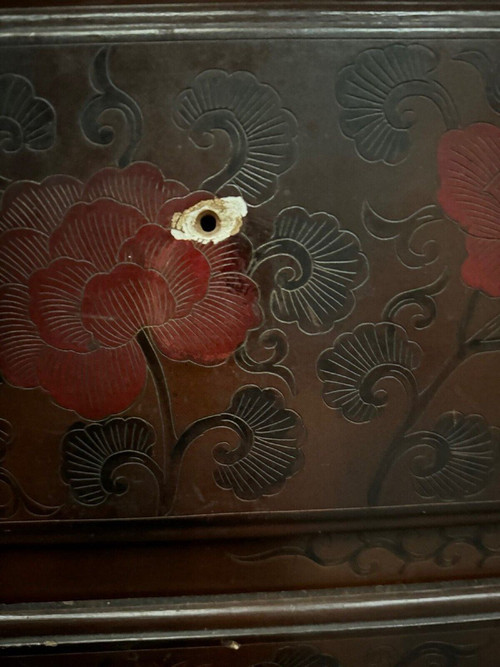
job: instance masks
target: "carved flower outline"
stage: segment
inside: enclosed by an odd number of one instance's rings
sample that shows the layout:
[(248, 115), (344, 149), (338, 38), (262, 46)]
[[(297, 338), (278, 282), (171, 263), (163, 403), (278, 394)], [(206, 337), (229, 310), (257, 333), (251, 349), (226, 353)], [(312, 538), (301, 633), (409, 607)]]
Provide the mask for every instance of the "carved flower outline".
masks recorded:
[(337, 337), (332, 347), (325, 350), (318, 359), (317, 366), (318, 377), (323, 384), (323, 399), (328, 406), (341, 412), (344, 418), (354, 423), (366, 423), (377, 417), (384, 410), (388, 393), (382, 388), (376, 389), (377, 383), (385, 377), (391, 377), (398, 380), (412, 392), (416, 390), (413, 372), (419, 366), (421, 359), (421, 349), (418, 344), (408, 339), (406, 332), (401, 326), (388, 322), (381, 322), (376, 324), (364, 323), (357, 326), (353, 331), (344, 333)]
[(305, 432), (303, 423), (299, 415), (294, 411), (285, 407), (283, 396), (277, 390), (270, 388), (263, 389), (253, 385), (240, 388), (234, 395), (226, 414), (236, 418), (236, 423), (242, 424), (245, 437), (238, 451), (233, 451), (221, 444), (213, 452), (218, 467), (214, 474), (215, 481), (222, 489), (231, 489), (240, 500), (252, 500), (277, 493), (286, 481), (302, 468), (303, 455), (300, 448)]
[[(266, 260), (276, 261), (275, 276), (270, 302), (274, 317), (281, 322), (289, 323), (296, 322), (302, 332), (309, 334), (323, 333), (332, 329), (335, 323), (347, 317), (354, 309), (356, 301), (354, 292), (366, 281), (369, 272), (367, 259), (355, 234), (341, 228), (340, 223), (334, 216), (323, 212), (309, 214), (304, 208), (293, 206), (281, 211), (275, 221), (273, 235), (270, 241), (257, 248), (253, 261), (253, 271)], [(291, 262), (283, 267), (282, 262), (283, 257), (291, 258)]]
[(359, 155), (370, 162), (380, 161), (393, 166), (406, 158), (410, 145), (410, 129), (414, 122), (414, 111), (401, 108), (401, 103), (405, 98), (423, 96), (432, 101), (440, 111), (448, 128), (456, 126), (456, 110), (453, 102), (445, 88), (430, 77), (438, 65), (438, 57), (430, 48), (420, 44), (391, 44), (383, 48), (371, 48), (360, 53), (353, 63), (340, 70), (336, 86), (336, 97), (341, 108), (340, 117), (340, 126), (344, 135), (354, 140)]
[(327, 654), (320, 653), (320, 651), (310, 646), (285, 646), (277, 651), (272, 661), (254, 665), (254, 667), (341, 667), (339, 661), (335, 658)]
[(33, 150), (46, 150), (54, 144), (55, 138), (55, 112), (49, 101), (36, 96), (32, 83), (22, 76), (15, 74), (1, 74), (0, 79), (0, 148), (8, 152), (15, 152), (25, 146)]
[(212, 196), (205, 192), (191, 193), (176, 181), (165, 180), (159, 169), (149, 163), (135, 163), (123, 170), (108, 167), (96, 173), (84, 184), (69, 176), (51, 176), (42, 183), (18, 182), (7, 189), (0, 214), (1, 246), (0, 253), (0, 365), (8, 383), (25, 388), (42, 387), (62, 406), (95, 420), (125, 410), (139, 394), (146, 380), (146, 360), (135, 335), (144, 328), (161, 352), (172, 359), (211, 364), (225, 360), (245, 338), (247, 330), (259, 324), (256, 286), (244, 273), (252, 251), (243, 237), (232, 237), (217, 244), (202, 245), (173, 239), (169, 229), (172, 215)]
[(195, 78), (190, 87), (179, 94), (174, 103), (174, 121), (182, 130), (189, 130), (192, 141), (202, 149), (212, 146), (215, 131), (224, 131), (233, 145), (234, 156), (225, 168), (205, 181), (203, 185), (215, 193), (226, 184), (237, 188), (250, 206), (258, 206), (270, 200), (277, 190), (279, 177), (292, 166), (296, 158), (297, 148), (296, 144), (297, 122), (291, 112), (283, 108), (279, 95), (272, 87), (257, 80), (254, 75), (246, 71), (227, 72), (223, 70), (210, 69), (201, 73)]
[(117, 481), (109, 473), (113, 468), (113, 459), (116, 464), (128, 454), (133, 456), (139, 461), (152, 464), (151, 455), (155, 441), (155, 433), (153, 427), (147, 422), (137, 417), (125, 418), (118, 417), (99, 423), (84, 424), (76, 422), (63, 437), (62, 448), (63, 459), (61, 469), (63, 479), (69, 485), (74, 496), (80, 504), (90, 506), (102, 504), (111, 494), (127, 491), (127, 485), (123, 478)]
[(500, 128), (486, 123), (476, 123), (462, 130), (455, 130), (445, 133), (441, 139), (438, 151), (438, 162), (441, 185), (438, 196), (445, 213), (458, 223), (466, 233), (466, 247), (468, 255), (462, 267), (462, 277), (465, 283), (475, 289), (481, 290), (492, 297), (500, 297)]
[(447, 501), (461, 500), (482, 491), (493, 473), (493, 465), (498, 452), (499, 430), (491, 427), (481, 415), (465, 415), (459, 412), (447, 412), (440, 417), (431, 431), (421, 431), (407, 435), (407, 440), (416, 445), (426, 445), (434, 449), (435, 456), (432, 462), (425, 458), (415, 459), (413, 467), (414, 483), (418, 493), (425, 498), (436, 498)]

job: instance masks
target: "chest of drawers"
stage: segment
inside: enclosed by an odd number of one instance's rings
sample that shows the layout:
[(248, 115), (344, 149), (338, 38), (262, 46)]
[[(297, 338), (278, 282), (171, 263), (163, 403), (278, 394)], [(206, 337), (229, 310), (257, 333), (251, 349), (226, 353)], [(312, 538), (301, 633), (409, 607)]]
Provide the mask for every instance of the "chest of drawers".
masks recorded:
[(27, 665), (189, 665), (311, 667), (460, 667), (497, 665), (500, 582), (500, 188), (500, 13), (494, 4), (222, 3), (212, 4), (29, 7), (3, 10), (0, 32), (0, 373), (0, 512), (0, 664)]

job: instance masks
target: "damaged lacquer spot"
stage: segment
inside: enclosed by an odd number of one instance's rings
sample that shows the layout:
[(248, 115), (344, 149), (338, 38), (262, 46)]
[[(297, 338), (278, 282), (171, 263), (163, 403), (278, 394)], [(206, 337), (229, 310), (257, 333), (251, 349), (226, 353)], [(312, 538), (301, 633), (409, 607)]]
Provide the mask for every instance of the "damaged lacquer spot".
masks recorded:
[(247, 212), (247, 207), (243, 198), (239, 196), (227, 196), (229, 197), (210, 199), (201, 201), (184, 211), (175, 213), (172, 218), (171, 232), (176, 240), (188, 240), (206, 244), (210, 242), (218, 243), (239, 232)]

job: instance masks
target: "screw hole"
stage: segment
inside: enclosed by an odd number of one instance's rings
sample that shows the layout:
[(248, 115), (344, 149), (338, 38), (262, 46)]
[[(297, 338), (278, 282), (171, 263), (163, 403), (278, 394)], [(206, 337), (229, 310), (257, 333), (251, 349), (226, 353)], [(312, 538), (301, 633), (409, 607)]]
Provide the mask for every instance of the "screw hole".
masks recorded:
[(200, 218), (199, 223), (202, 230), (206, 233), (212, 232), (216, 229), (218, 220), (212, 213), (204, 213)]

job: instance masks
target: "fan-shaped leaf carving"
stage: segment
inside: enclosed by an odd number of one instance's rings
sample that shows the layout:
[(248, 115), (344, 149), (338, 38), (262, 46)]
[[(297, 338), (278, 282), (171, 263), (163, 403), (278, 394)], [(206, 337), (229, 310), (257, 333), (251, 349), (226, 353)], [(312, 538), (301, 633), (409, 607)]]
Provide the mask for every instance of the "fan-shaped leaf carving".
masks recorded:
[(429, 99), (441, 110), (447, 128), (457, 127), (457, 114), (452, 100), (443, 86), (429, 77), (439, 64), (436, 54), (426, 46), (415, 44), (393, 44), (382, 48), (369, 49), (358, 55), (354, 63), (345, 67), (339, 74), (336, 87), (337, 100), (342, 109), (340, 116), (340, 126), (345, 135), (354, 140), (359, 154), (370, 162), (382, 161), (388, 164), (396, 164), (406, 158), (410, 145), (410, 129), (414, 122), (413, 111), (400, 109), (404, 99), (420, 95)]
[(123, 478), (115, 479), (113, 475), (115, 469), (123, 463), (134, 462), (145, 465), (152, 469), (156, 467), (151, 457), (152, 450), (155, 440), (155, 434), (151, 425), (140, 418), (114, 418), (102, 423), (93, 423), (86, 425), (77, 423), (68, 431), (63, 440), (63, 453), (62, 474), (79, 503), (86, 505), (100, 505), (111, 495), (124, 493), (129, 487)]
[(231, 155), (227, 164), (218, 174), (205, 180), (201, 186), (216, 193), (224, 184), (231, 184), (237, 187), (248, 204), (254, 207), (270, 199), (276, 191), (279, 176), (292, 166), (296, 155), (296, 121), (290, 112), (282, 108), (279, 96), (271, 86), (260, 83), (251, 73), (242, 71), (230, 74), (221, 70), (207, 70), (196, 77), (190, 88), (180, 93), (175, 103), (174, 121), (182, 129), (189, 130), (191, 138), (199, 146), (205, 148), (212, 146), (216, 130), (227, 133), (231, 143)]
[(282, 265), (283, 258), (291, 258), (291, 265), (277, 268), (271, 299), (271, 308), (275, 318), (283, 322), (296, 322), (303, 332), (313, 334), (326, 332), (353, 310), (355, 303), (354, 291), (365, 281), (368, 273), (367, 259), (361, 251), (359, 240), (352, 232), (341, 230), (338, 219), (326, 213), (310, 214), (302, 208), (293, 207), (282, 210), (275, 222), (274, 233), (271, 240), (257, 249), (254, 256), (253, 271), (265, 260), (277, 261)]
[(423, 445), (431, 448), (431, 456), (421, 453), (414, 457), (412, 466), (415, 488), (422, 497), (443, 500), (460, 500), (477, 493), (483, 490), (493, 471), (493, 465), (498, 449), (498, 431), (490, 427), (480, 415), (464, 415), (458, 412), (447, 412), (440, 417), (432, 430), (413, 433), (406, 437), (407, 445), (420, 451)]
[(44, 99), (37, 97), (31, 83), (25, 78), (16, 74), (2, 74), (0, 78), (0, 148), (9, 152), (16, 152), (24, 146), (34, 150), (44, 150), (50, 148), (55, 140), (55, 112), (52, 106)]
[(356, 423), (369, 422), (382, 411), (388, 397), (383, 389), (376, 390), (377, 383), (385, 377), (393, 377), (401, 381), (413, 396), (416, 392), (416, 385), (413, 372), (420, 364), (421, 350), (418, 344), (409, 340), (403, 327), (387, 322), (377, 324), (362, 324), (355, 328), (353, 332), (344, 333), (337, 338), (332, 347), (322, 353), (318, 361), (318, 375), (323, 384), (323, 399), (328, 406), (341, 411), (345, 418)]

